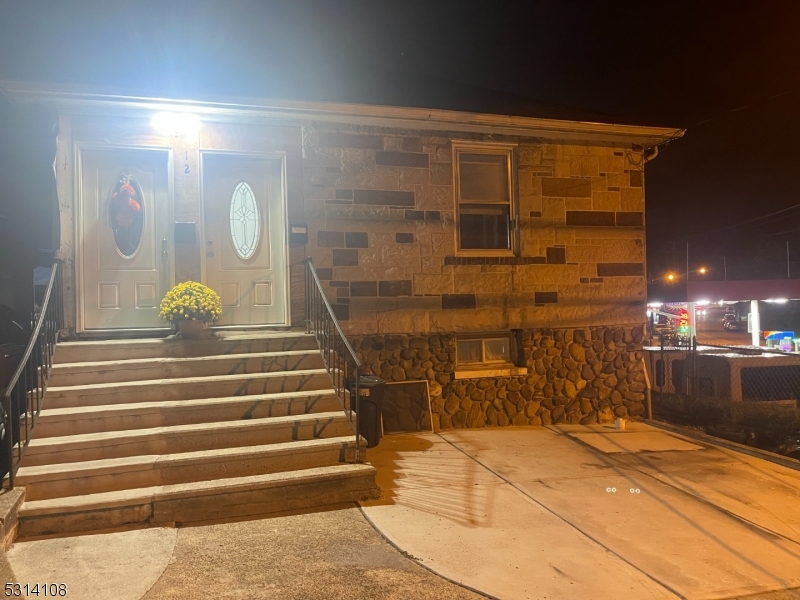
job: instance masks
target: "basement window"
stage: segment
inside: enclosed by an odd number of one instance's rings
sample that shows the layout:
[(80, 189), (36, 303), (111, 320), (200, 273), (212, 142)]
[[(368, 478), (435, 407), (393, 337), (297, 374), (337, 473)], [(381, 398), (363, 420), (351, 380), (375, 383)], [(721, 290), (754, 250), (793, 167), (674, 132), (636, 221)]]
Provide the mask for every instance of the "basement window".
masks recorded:
[(453, 143), (457, 228), (457, 253), (463, 255), (504, 256), (513, 254), (514, 221), (513, 192), (513, 145), (501, 144)]
[(527, 373), (527, 369), (516, 367), (513, 362), (512, 339), (510, 334), (499, 334), (477, 335), (472, 334), (457, 338), (456, 357), (456, 379), (464, 378), (522, 374)]

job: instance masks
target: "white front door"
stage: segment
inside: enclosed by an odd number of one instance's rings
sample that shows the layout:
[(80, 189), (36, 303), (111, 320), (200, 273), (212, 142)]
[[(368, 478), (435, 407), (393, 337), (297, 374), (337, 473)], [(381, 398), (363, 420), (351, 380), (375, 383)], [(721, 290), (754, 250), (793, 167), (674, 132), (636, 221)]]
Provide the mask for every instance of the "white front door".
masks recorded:
[(78, 254), (80, 330), (160, 329), (166, 326), (158, 317), (160, 301), (170, 285), (170, 199), (168, 179), (170, 154), (168, 150), (145, 149), (84, 149), (79, 153), (79, 250)]
[(210, 152), (202, 152), (202, 186), (204, 213), (204, 231), (206, 263), (206, 284), (221, 296), (223, 314), (218, 326), (257, 325), (284, 325), (288, 324), (286, 269), (286, 232), (283, 190), (283, 159)]

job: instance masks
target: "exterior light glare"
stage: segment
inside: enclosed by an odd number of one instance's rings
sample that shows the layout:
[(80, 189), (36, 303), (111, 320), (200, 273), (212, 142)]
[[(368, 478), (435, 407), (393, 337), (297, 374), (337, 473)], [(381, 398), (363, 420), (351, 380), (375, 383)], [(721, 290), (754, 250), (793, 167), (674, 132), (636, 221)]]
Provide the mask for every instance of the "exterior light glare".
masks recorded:
[(668, 275), (667, 273), (666, 279), (671, 282), (675, 280), (676, 277), (674, 273), (669, 273)]
[(177, 113), (161, 112), (154, 115), (151, 122), (154, 129), (165, 135), (182, 135), (189, 136), (198, 135), (200, 128), (200, 121), (197, 115), (189, 113)]
[(702, 274), (706, 274), (707, 270), (705, 267), (701, 267), (699, 270), (699, 273)]

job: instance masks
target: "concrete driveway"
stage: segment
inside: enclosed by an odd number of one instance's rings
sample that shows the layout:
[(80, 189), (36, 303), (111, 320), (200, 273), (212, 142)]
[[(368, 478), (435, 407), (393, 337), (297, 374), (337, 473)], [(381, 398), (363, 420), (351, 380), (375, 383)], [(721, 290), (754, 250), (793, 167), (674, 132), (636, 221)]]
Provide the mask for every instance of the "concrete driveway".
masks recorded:
[[(69, 599), (166, 600), (175, 598), (406, 599), (476, 599), (481, 596), (436, 575), (502, 599), (545, 599), (754, 598), (774, 600), (800, 599), (800, 567), (800, 471), (639, 424), (630, 424), (624, 432), (601, 426), (484, 429), (388, 436), (367, 456), (378, 468), (384, 498), (360, 508), (349, 506), (324, 512), (175, 529), (153, 529), (16, 543), (7, 555), (19, 583), (62, 582), (69, 584)], [(387, 544), (380, 532), (397, 546)]]
[[(642, 424), (630, 423), (624, 432), (605, 426), (564, 426), (450, 431), (440, 434), (411, 434), (387, 437), (369, 453), (369, 460), (378, 467), (383, 499), (364, 505), (365, 514), (391, 541), (438, 573), (499, 598), (612, 598), (666, 598), (717, 599), (738, 597), (800, 587), (800, 471), (693, 440)], [(800, 597), (796, 592), (785, 592), (773, 598)]]

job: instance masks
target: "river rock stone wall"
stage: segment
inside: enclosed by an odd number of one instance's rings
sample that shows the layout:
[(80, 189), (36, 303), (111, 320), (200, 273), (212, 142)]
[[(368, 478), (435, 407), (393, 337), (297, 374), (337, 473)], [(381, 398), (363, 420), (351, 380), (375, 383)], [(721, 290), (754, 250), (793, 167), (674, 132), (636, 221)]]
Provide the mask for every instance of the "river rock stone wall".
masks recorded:
[(632, 418), (642, 417), (645, 412), (645, 381), (642, 359), (643, 327), (603, 327), (516, 330), (517, 364), (528, 369), (524, 375), (456, 379), (456, 334), (402, 335), (374, 335), (355, 338), (352, 343), (367, 371), (390, 381), (428, 380), (431, 399), (431, 420), (434, 430), (514, 425), (542, 425), (557, 423), (586, 424), (611, 422), (615, 417)]

